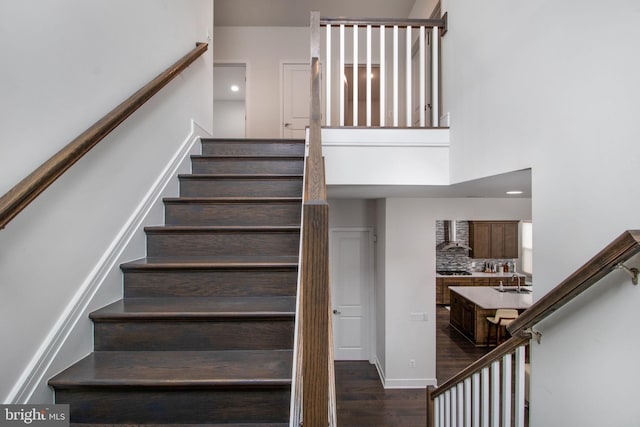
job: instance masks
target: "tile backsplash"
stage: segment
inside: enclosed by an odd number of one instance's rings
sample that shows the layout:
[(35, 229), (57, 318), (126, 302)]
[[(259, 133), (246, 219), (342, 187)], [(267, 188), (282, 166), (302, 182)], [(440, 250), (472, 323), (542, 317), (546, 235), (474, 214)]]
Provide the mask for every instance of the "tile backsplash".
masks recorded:
[[(468, 250), (460, 248), (447, 250), (436, 250), (436, 270), (456, 270), (481, 271), (485, 262), (502, 263), (514, 260), (510, 259), (487, 259), (469, 258), (468, 254)], [(456, 240), (466, 245), (469, 245), (469, 226), (468, 221), (459, 221), (455, 221), (457, 226)], [(436, 245), (445, 241), (445, 220), (436, 220)], [(472, 263), (475, 263), (475, 268), (472, 268)]]

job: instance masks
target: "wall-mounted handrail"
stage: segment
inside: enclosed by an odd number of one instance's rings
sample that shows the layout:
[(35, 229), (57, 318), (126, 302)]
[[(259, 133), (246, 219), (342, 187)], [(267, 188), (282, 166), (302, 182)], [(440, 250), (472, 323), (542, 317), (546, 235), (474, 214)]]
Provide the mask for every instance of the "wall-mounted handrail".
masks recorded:
[(617, 266), (640, 252), (640, 230), (627, 230), (570, 276), (537, 301), (508, 326), (508, 330), (514, 337), (521, 334), (566, 304), (614, 270), (617, 270)]
[(208, 43), (197, 43), (196, 47), (140, 89), (112, 110), (50, 158), (21, 181), (0, 198), (0, 230), (4, 228), (7, 224), (67, 170), (119, 125), (192, 63), (208, 49)]

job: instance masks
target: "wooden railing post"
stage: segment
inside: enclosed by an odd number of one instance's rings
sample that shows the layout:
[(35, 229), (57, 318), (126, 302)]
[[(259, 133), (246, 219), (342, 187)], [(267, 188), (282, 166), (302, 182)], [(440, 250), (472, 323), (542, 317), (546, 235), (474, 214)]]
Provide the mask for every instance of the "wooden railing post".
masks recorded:
[(304, 202), (304, 223), (303, 234), (305, 238), (303, 245), (302, 261), (303, 308), (304, 315), (303, 324), (303, 413), (304, 427), (328, 427), (329, 375), (328, 365), (329, 361), (328, 345), (329, 341), (328, 318), (329, 308), (328, 269), (328, 204), (324, 201), (314, 201)]
[(426, 427), (434, 427), (434, 400), (432, 394), (435, 390), (435, 386), (428, 386), (426, 390), (426, 414), (427, 422)]

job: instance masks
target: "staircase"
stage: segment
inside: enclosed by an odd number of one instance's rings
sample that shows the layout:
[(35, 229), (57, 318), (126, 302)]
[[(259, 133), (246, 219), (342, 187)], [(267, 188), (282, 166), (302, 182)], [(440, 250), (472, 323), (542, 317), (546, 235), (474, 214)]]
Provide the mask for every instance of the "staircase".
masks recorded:
[(70, 403), (72, 425), (205, 425), (288, 426), (300, 230), (304, 140), (202, 140), (202, 156), (192, 156), (192, 174), (180, 176), (180, 198), (165, 199), (165, 226), (147, 227), (147, 257), (121, 266), (124, 277), (124, 298), (91, 314), (94, 325), (94, 352), (48, 381), (55, 390), (56, 403)]

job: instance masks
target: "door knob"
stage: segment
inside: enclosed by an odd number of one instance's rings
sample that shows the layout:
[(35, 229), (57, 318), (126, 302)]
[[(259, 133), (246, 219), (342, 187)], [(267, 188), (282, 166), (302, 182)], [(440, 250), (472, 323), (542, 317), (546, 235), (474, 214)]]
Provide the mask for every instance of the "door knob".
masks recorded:
[(291, 126), (291, 123), (285, 123), (284, 126), (288, 128)]
[(337, 310), (335, 308), (333, 311), (333, 314), (340, 314), (342, 313)]

